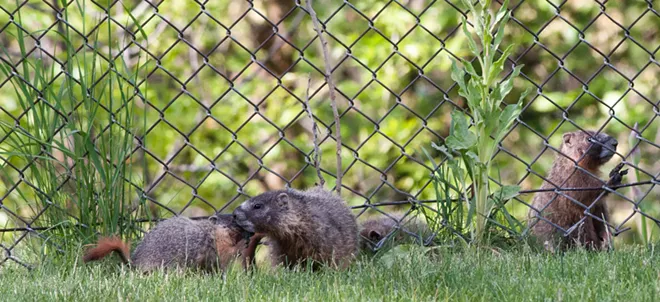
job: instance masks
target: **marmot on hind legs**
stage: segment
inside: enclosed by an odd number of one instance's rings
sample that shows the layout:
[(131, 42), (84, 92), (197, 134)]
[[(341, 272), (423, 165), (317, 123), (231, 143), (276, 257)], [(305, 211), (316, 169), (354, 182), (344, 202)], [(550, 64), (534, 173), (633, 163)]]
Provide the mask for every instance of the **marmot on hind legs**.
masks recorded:
[[(606, 248), (610, 240), (606, 224), (589, 216), (585, 219), (581, 225), (567, 236), (563, 236), (554, 224), (567, 231), (585, 217), (586, 207), (591, 206), (591, 214), (607, 222), (608, 216), (604, 198), (608, 191), (602, 190), (573, 190), (563, 191), (561, 195), (551, 191), (538, 192), (534, 197), (529, 214), (532, 235), (552, 251), (556, 248), (563, 249), (577, 245), (581, 245), (591, 249), (601, 249)], [(603, 181), (598, 178), (600, 168), (614, 156), (618, 142), (615, 138), (603, 133), (597, 134), (592, 131), (577, 131), (564, 134), (560, 150), (563, 155), (559, 154), (553, 164), (550, 172), (540, 189), (567, 188), (597, 188), (603, 186)], [(610, 174), (610, 179), (607, 183), (608, 187), (620, 185), (623, 176), (627, 174), (627, 170), (621, 171), (623, 165), (619, 164)], [(598, 203), (592, 206), (600, 195)]]

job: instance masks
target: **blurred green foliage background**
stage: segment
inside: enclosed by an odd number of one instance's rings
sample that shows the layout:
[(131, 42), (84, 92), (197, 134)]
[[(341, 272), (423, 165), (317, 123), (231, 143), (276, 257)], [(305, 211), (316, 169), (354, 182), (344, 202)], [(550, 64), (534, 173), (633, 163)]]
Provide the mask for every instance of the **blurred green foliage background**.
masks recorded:
[[(309, 15), (293, 1), (112, 1), (80, 1), (88, 10), (83, 16), (69, 3), (68, 24), (80, 33), (72, 42), (77, 46), (98, 44), (99, 52), (108, 57), (122, 56), (129, 65), (137, 63), (137, 55), (150, 60), (142, 71), (140, 90), (147, 99), (135, 98), (140, 116), (146, 115), (146, 124), (134, 130), (144, 141), (141, 149), (136, 139), (136, 161), (146, 160), (146, 170), (136, 165), (139, 177), (132, 180), (152, 199), (173, 211), (153, 205), (153, 212), (163, 218), (179, 213), (199, 217), (220, 210), (227, 212), (249, 196), (286, 186), (303, 189), (319, 182), (307, 156), (313, 151), (311, 123), (303, 109), (308, 78), (311, 82), (309, 102), (321, 131), (322, 166), (327, 188), (334, 187), (335, 149), (333, 118), (323, 74), (323, 57)], [(430, 183), (430, 163), (421, 150), (441, 141), (448, 132), (451, 109), (465, 105), (449, 75), (452, 56), (467, 57), (464, 33), (457, 29), (464, 6), (457, 1), (400, 0), (314, 1), (318, 16), (326, 27), (341, 119), (343, 186), (342, 195), (352, 206), (401, 201), (404, 205), (380, 208), (385, 211), (401, 210), (408, 200), (435, 200), (435, 193)], [(660, 66), (657, 59), (660, 42), (660, 17), (650, 1), (555, 1), (528, 0), (510, 2), (513, 18), (508, 25), (504, 45), (515, 42), (517, 51), (512, 57), (516, 64), (526, 64), (508, 100), (514, 102), (527, 87), (534, 91), (525, 100), (520, 122), (502, 143), (492, 177), (504, 184), (519, 184), (525, 190), (538, 188), (555, 155), (545, 144), (558, 148), (562, 133), (580, 128), (601, 129), (620, 140), (618, 155), (602, 170), (606, 172), (632, 152), (627, 142), (633, 125), (638, 122), (641, 138), (640, 180), (629, 177), (623, 182), (650, 181), (659, 175), (660, 113)], [(3, 2), (0, 12), (0, 43), (14, 62), (21, 59), (14, 34), (21, 33), (37, 49), (25, 60), (35, 60), (42, 52), (52, 54), (44, 60), (50, 64), (65, 58), (59, 33), (65, 25), (54, 11), (63, 5), (54, 1)], [(7, 173), (0, 175), (0, 228), (22, 226), (17, 216), (28, 218), (35, 214), (6, 178), (19, 179), (20, 174), (0, 161)], [(6, 75), (0, 76), (0, 120), (10, 123), (27, 123)], [(657, 188), (647, 185), (637, 187), (643, 194), (634, 195), (630, 188), (618, 192), (636, 201), (649, 216), (660, 218)], [(634, 216), (635, 206), (615, 195), (610, 202), (615, 226), (638, 228), (638, 215)], [(524, 194), (507, 206), (516, 216), (524, 220), (532, 194)], [(23, 32), (13, 21), (18, 10), (22, 13)], [(626, 232), (618, 238), (637, 240), (637, 232)], [(97, 29), (97, 24), (110, 25), (111, 31)], [(14, 166), (26, 165), (13, 157)], [(5, 233), (2, 240), (14, 240)], [(135, 21), (143, 26), (136, 31)], [(440, 163), (440, 154), (432, 153)], [(34, 191), (23, 185), (24, 192)]]

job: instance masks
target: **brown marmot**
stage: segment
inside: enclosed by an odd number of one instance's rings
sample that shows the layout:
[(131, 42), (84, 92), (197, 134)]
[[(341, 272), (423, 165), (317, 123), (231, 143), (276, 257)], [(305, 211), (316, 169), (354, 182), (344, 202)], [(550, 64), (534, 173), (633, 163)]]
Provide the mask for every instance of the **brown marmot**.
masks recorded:
[[(581, 188), (600, 188), (606, 183), (599, 178), (599, 168), (614, 156), (618, 142), (615, 138), (603, 133), (596, 134), (592, 131), (577, 131), (564, 134), (560, 152), (553, 164), (550, 172), (540, 189), (570, 188), (571, 190), (562, 190), (560, 195), (552, 191), (536, 192), (528, 217), (532, 235), (549, 250), (562, 249), (577, 245), (585, 246), (590, 249), (601, 249), (607, 247), (610, 239), (604, 223), (589, 216), (580, 225), (576, 226), (585, 215), (586, 208), (591, 206), (591, 214), (606, 221), (608, 216), (604, 198), (607, 192), (606, 190), (572, 190)], [(627, 170), (621, 171), (621, 164), (610, 173), (610, 179), (607, 183), (608, 187), (619, 185)], [(575, 226), (576, 228), (568, 235), (563, 237), (564, 231), (568, 231)], [(599, 202), (592, 206), (595, 201)]]
[[(423, 243), (432, 232), (426, 223), (416, 218), (411, 219), (407, 221), (402, 221), (404, 215), (398, 214), (394, 214), (389, 217), (385, 216), (366, 220), (360, 224), (360, 249), (363, 253), (370, 254), (376, 253), (380, 250), (390, 248), (396, 245), (407, 243)], [(380, 242), (386, 237), (386, 242)], [(390, 236), (394, 231), (395, 233)]]
[(346, 268), (354, 259), (358, 251), (358, 228), (355, 218), (346, 204), (340, 197), (319, 187), (315, 187), (306, 191), (301, 191), (289, 189), (267, 192), (247, 200), (234, 210), (234, 217), (236, 222), (247, 231), (265, 234), (268, 243), (273, 266), (283, 264), (289, 268), (311, 264), (312, 269), (316, 270), (322, 265), (326, 265), (336, 268)]
[(160, 268), (179, 268), (190, 267), (197, 268), (207, 271), (214, 271), (218, 268), (224, 270), (230, 261), (242, 254), (244, 258), (243, 265), (247, 267), (248, 263), (254, 255), (254, 249), (250, 253), (245, 239), (247, 234), (234, 222), (232, 214), (216, 214), (205, 220), (194, 220), (180, 216), (169, 218), (157, 224), (154, 229), (148, 232), (130, 257), (129, 244), (116, 237), (101, 238), (95, 247), (85, 252), (82, 261), (87, 262), (101, 259), (113, 252), (118, 252), (123, 262), (135, 267), (144, 273)]

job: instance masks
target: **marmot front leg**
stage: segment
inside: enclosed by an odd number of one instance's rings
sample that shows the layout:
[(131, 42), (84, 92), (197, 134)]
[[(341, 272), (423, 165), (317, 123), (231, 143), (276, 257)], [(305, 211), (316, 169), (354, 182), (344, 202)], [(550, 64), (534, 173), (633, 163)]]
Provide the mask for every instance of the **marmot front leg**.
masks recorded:
[(607, 229), (607, 223), (609, 220), (609, 216), (605, 204), (596, 204), (592, 210), (592, 214), (596, 217), (603, 220), (603, 222), (599, 221), (592, 217), (589, 218), (593, 221), (594, 227), (597, 235), (601, 241), (601, 245), (600, 248), (605, 250), (609, 249), (611, 240), (611, 236)]
[(593, 219), (587, 217), (569, 236), (570, 240), (573, 240), (575, 245), (582, 246), (588, 250), (598, 249), (601, 243), (601, 241), (596, 232)]
[[(611, 243), (611, 236), (607, 229), (607, 223), (609, 220), (609, 215), (603, 200), (600, 204), (595, 205), (592, 210), (592, 214), (596, 217), (603, 220), (603, 222), (599, 221), (592, 217), (589, 218), (593, 220), (593, 224), (597, 235), (601, 241), (599, 249), (609, 250)], [(628, 174), (628, 169), (624, 170), (620, 170), (624, 167), (624, 163), (619, 163), (609, 174), (610, 178), (607, 183), (608, 188), (615, 187), (621, 185), (623, 177)], [(610, 192), (606, 191), (602, 198)]]
[[(607, 183), (607, 186), (611, 188), (611, 187), (615, 187), (621, 185), (623, 177), (623, 176), (627, 175), (628, 171), (628, 169), (621, 171), (624, 165), (623, 163), (619, 163), (609, 174), (610, 178)], [(606, 192), (606, 194), (608, 193), (610, 192)]]

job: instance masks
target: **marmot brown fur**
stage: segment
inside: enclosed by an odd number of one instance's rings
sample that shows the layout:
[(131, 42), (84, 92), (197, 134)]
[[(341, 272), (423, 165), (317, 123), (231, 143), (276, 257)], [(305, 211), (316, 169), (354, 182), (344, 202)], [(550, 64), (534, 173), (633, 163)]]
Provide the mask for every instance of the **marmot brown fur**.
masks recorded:
[[(360, 250), (365, 253), (370, 254), (375, 253), (384, 247), (389, 248), (399, 244), (418, 242), (416, 243), (423, 243), (419, 239), (425, 240), (432, 233), (427, 224), (416, 218), (411, 219), (406, 222), (402, 221), (403, 214), (395, 214), (390, 217), (385, 216), (377, 218), (368, 219), (361, 223), (360, 228)], [(387, 239), (387, 242), (381, 243), (382, 240), (393, 232), (397, 232)], [(382, 244), (379, 249), (377, 249), (379, 244)]]
[[(565, 190), (558, 194), (552, 191), (536, 192), (528, 217), (532, 235), (549, 250), (562, 249), (577, 245), (581, 245), (591, 249), (601, 249), (607, 247), (610, 239), (604, 223), (589, 216), (567, 236), (563, 236), (563, 232), (567, 231), (578, 224), (585, 215), (586, 207), (591, 207), (591, 214), (607, 221), (608, 217), (604, 196), (599, 198), (596, 205), (592, 205), (604, 190)], [(599, 188), (605, 184), (598, 176), (600, 167), (612, 158), (616, 151), (617, 140), (603, 133), (577, 131), (563, 134), (563, 142), (560, 148), (562, 154), (558, 155), (553, 164), (550, 172), (540, 189), (569, 188), (573, 189), (586, 188)], [(606, 186), (614, 186), (619, 185), (627, 170), (621, 171), (621, 164), (611, 174)], [(561, 227), (564, 231), (560, 230), (556, 226)]]
[(319, 187), (315, 187), (306, 191), (301, 191), (290, 189), (267, 192), (247, 200), (234, 210), (234, 217), (236, 222), (247, 231), (265, 234), (268, 242), (273, 265), (285, 264), (289, 268), (310, 263), (313, 270), (318, 269), (320, 265), (327, 265), (336, 268), (346, 268), (354, 259), (358, 251), (358, 227), (356, 221), (349, 208), (340, 197)]
[(214, 271), (218, 268), (222, 269), (226, 268), (230, 261), (243, 254), (245, 267), (254, 255), (254, 249), (250, 252), (247, 246), (244, 231), (234, 222), (231, 214), (218, 214), (211, 217), (207, 220), (193, 220), (180, 216), (167, 219), (157, 224), (154, 229), (148, 232), (130, 257), (129, 244), (116, 237), (101, 238), (96, 246), (84, 254), (83, 261), (87, 262), (101, 259), (113, 252), (118, 252), (124, 263), (134, 266), (142, 272), (148, 272), (160, 268), (177, 268), (190, 267), (197, 268), (207, 271)]

